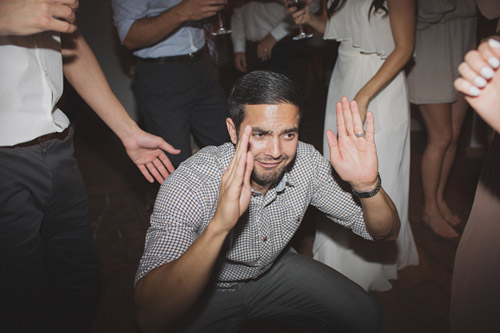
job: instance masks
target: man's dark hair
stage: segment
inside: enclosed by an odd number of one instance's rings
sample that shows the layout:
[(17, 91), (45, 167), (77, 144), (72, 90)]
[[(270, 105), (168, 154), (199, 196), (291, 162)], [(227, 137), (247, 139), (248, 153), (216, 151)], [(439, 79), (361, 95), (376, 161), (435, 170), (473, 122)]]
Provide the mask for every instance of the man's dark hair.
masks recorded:
[(270, 105), (285, 104), (295, 105), (298, 109), (300, 120), (302, 112), (302, 97), (299, 88), (288, 78), (284, 75), (268, 71), (253, 71), (238, 79), (234, 84), (230, 92), (228, 99), (229, 111), (229, 115), (233, 122), (238, 133), (240, 125), (244, 119), (246, 110), (245, 105), (259, 105), (266, 104)]

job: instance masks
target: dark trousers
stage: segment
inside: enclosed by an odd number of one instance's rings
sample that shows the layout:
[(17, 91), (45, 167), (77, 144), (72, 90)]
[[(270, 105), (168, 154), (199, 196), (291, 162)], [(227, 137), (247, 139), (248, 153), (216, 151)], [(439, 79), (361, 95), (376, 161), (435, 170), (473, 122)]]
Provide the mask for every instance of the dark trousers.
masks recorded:
[(243, 323), (247, 321), (271, 321), (290, 327), (321, 328), (325, 331), (332, 332), (378, 332), (381, 326), (382, 314), (378, 305), (372, 297), (359, 286), (335, 270), (317, 261), (295, 253), (287, 252), (263, 276), (256, 280), (248, 282), (237, 290), (232, 292), (223, 291), (213, 292), (206, 296), (198, 303), (198, 307), (186, 318), (188, 325), (180, 330), (187, 332), (237, 332)]
[(307, 59), (305, 51), (305, 40), (293, 40), (289, 35), (276, 43), (271, 52), (271, 57), (268, 61), (263, 61), (257, 57), (257, 50), (258, 42), (247, 41), (246, 46), (246, 52), (248, 71), (260, 70), (267, 70), (286, 75), (288, 77), (292, 80), (302, 89), (304, 89), (305, 81)]
[(148, 62), (139, 60), (137, 65), (135, 86), (139, 112), (143, 119), (147, 132), (160, 136), (176, 148), (181, 149), (181, 153), (177, 155), (168, 155), (175, 167), (191, 155), (190, 133), (192, 133), (198, 144), (202, 147), (209, 145), (221, 145), (229, 140), (225, 120), (227, 116), (227, 99), (219, 83), (217, 71), (206, 52), (204, 51), (202, 56), (191, 60), (167, 63), (160, 63)]
[(89, 223), (87, 198), (79, 170), (73, 155), (72, 130), (65, 138), (49, 140), (32, 146), (19, 148), (0, 148), (0, 332), (84, 332), (88, 329), (89, 318), (99, 290), (99, 265)]

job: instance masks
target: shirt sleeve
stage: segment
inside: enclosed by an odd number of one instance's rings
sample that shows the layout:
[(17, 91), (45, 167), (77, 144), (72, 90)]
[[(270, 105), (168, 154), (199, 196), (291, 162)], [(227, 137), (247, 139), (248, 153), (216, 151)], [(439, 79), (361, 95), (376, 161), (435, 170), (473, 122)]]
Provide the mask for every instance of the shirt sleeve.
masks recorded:
[(170, 175), (160, 188), (156, 199), (154, 208), (146, 235), (145, 247), (136, 276), (136, 282), (155, 268), (181, 257), (206, 227), (207, 222), (206, 209), (207, 196), (201, 190), (204, 185), (196, 180), (196, 174), (190, 170), (183, 169), (182, 171)]
[(289, 34), (289, 30), (290, 26), (287, 22), (282, 22), (277, 26), (272, 29), (270, 33), (274, 38), (277, 41), (281, 40), (283, 38)]
[(148, 8), (148, 1), (142, 0), (112, 0), (113, 17), (114, 23), (116, 28), (121, 42), (123, 43), (123, 41), (127, 35), (133, 23), (137, 20), (146, 17), (146, 13)]
[(231, 19), (231, 27), (232, 31), (231, 36), (233, 44), (233, 53), (242, 52), (246, 52), (246, 38), (244, 26), (243, 15), (244, 6), (234, 9)]
[(350, 186), (342, 181), (332, 168), (330, 162), (315, 150), (312, 153), (312, 160), (314, 171), (313, 194), (311, 204), (324, 213), (328, 218), (341, 225), (347, 228), (364, 239), (373, 240), (372, 236), (367, 231), (362, 209), (361, 205), (354, 197), (350, 190)]

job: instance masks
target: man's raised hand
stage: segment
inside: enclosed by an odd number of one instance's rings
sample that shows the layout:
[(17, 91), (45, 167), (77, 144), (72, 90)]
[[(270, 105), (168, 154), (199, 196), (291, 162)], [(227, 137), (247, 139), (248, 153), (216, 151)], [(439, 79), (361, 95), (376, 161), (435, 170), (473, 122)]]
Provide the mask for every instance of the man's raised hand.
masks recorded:
[(341, 103), (337, 103), (336, 107), (337, 117), (337, 127), (338, 139), (332, 131), (327, 130), (327, 139), (330, 150), (330, 161), (332, 165), (341, 178), (352, 186), (355, 190), (363, 192), (371, 190), (376, 186), (377, 182), (378, 163), (374, 138), (374, 121), (372, 112), (368, 112), (366, 116), (366, 134), (364, 131), (356, 101), (349, 102), (347, 98), (343, 96)]
[(234, 155), (229, 165), (222, 178), (217, 209), (215, 213), (213, 221), (218, 223), (218, 228), (224, 231), (229, 232), (234, 226), (240, 217), (248, 208), (251, 196), (251, 190), (250, 177), (253, 169), (254, 159), (253, 155), (249, 150), (249, 141), (252, 130), (250, 126), (246, 126), (236, 146)]

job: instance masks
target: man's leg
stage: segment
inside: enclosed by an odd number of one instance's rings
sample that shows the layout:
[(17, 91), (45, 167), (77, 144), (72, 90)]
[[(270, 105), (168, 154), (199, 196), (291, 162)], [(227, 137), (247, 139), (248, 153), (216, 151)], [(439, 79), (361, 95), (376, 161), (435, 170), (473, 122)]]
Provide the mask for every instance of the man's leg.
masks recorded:
[(0, 260), (1, 264), (0, 273), (0, 332), (43, 332), (48, 325), (48, 314), (45, 300), (42, 258), (42, 244), (40, 234), (43, 217), (43, 208), (50, 186), (50, 177), (47, 169), (42, 159), (42, 154), (37, 146), (27, 148), (0, 148)]
[(240, 290), (230, 292), (224, 291), (214, 291), (203, 294), (197, 302), (195, 306), (183, 319), (176, 328), (168, 331), (177, 332), (206, 332), (208, 333), (237, 332), (241, 325), (245, 321), (246, 315), (246, 310), (243, 303), (243, 296)]
[(46, 281), (46, 289), (53, 305), (55, 332), (86, 332), (99, 291), (100, 283), (100, 275), (99, 262), (92, 235), (89, 219), (87, 196), (77, 163), (73, 155), (72, 130), (70, 135), (63, 140), (52, 140), (42, 144), (46, 150), (45, 158), (53, 177), (51, 191), (45, 209), (42, 231), (44, 273)]
[(169, 63), (161, 64), (145, 62), (139, 60), (137, 64), (135, 83), (135, 90), (139, 112), (141, 116), (147, 131), (161, 137), (167, 142), (182, 152), (176, 155), (167, 154), (171, 162), (176, 167), (184, 160), (191, 156), (190, 129), (190, 118), (196, 95), (196, 81), (192, 77), (189, 63)]
[(269, 320), (290, 325), (314, 327), (322, 328), (334, 332), (375, 332), (379, 331), (382, 319), (382, 313), (374, 299), (359, 286), (338, 272), (323, 264), (301, 255), (289, 252), (283, 255), (267, 273), (259, 279), (251, 282), (241, 289), (245, 297), (245, 305), (250, 308), (249, 319), (256, 320)]
[(227, 98), (220, 85), (216, 68), (210, 61), (208, 57), (204, 55), (197, 64), (196, 75), (198, 83), (197, 93), (195, 97), (195, 103), (191, 119), (191, 129), (195, 137), (199, 142), (202, 147), (210, 145), (220, 145), (230, 140), (225, 121), (228, 116)]

